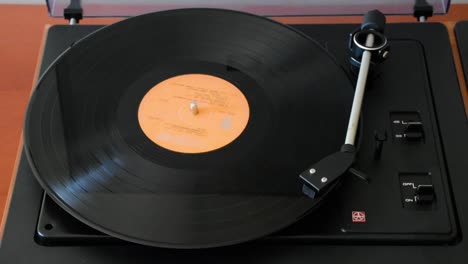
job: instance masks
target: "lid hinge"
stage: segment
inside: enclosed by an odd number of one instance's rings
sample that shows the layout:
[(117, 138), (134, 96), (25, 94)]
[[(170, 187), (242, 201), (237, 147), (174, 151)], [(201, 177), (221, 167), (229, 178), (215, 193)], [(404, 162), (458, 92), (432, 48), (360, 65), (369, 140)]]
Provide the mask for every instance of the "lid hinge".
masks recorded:
[(79, 22), (83, 17), (83, 10), (81, 6), (81, 0), (70, 0), (70, 4), (64, 9), (64, 18), (68, 20), (70, 25), (75, 25), (79, 23)]
[(434, 11), (433, 10), (433, 6), (426, 2), (428, 1), (425, 0), (416, 0), (413, 9), (413, 16), (420, 22), (426, 22), (428, 18), (432, 16)]

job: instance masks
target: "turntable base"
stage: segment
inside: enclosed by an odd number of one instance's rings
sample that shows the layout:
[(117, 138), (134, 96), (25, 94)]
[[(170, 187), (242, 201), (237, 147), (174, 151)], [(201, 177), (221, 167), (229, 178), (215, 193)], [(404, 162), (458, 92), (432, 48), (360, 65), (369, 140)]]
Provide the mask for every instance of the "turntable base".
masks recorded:
[[(468, 164), (463, 159), (468, 156), (468, 129), (446, 30), (441, 24), (389, 24), (388, 35), (392, 42), (392, 58), (374, 75), (365, 102), (365, 127), (359, 161), (360, 169), (369, 174), (371, 181), (368, 185), (353, 178), (345, 179), (346, 188), (340, 188), (318, 211), (292, 227), (263, 240), (220, 249), (179, 251), (151, 248), (117, 241), (72, 221), (66, 221), (70, 218), (43, 196), (44, 192), (36, 181), (23, 154), (20, 161), (13, 195), (0, 253), (0, 263), (30, 263), (31, 259), (36, 263), (139, 263), (192, 261), (213, 263), (223, 259), (228, 263), (238, 263), (254, 258), (257, 263), (311, 262), (318, 263), (336, 263), (353, 258), (375, 263), (409, 262), (414, 263), (459, 263), (468, 257), (468, 242), (462, 239), (461, 233), (468, 225), (468, 196), (466, 192)], [(294, 26), (312, 36), (336, 56), (337, 61), (347, 69), (346, 37), (357, 25), (298, 25)], [(72, 42), (99, 28), (99, 26), (56, 26), (49, 29), (41, 67), (41, 72)], [(420, 118), (424, 126), (424, 140), (416, 145), (399, 141), (394, 137), (401, 128), (393, 121)], [(408, 201), (408, 183), (433, 184), (436, 199), (430, 203), (422, 206)], [(374, 159), (375, 141), (374, 130), (387, 131), (388, 135), (380, 160)], [(365, 212), (365, 218), (353, 218), (353, 212)]]

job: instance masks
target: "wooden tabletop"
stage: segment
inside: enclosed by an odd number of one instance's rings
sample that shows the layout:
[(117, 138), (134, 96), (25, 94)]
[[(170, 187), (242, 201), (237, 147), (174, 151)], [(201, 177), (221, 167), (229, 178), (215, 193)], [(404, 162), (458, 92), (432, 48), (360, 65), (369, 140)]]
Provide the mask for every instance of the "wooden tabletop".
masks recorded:
[[(44, 31), (47, 24), (67, 24), (62, 18), (52, 18), (48, 17), (45, 5), (0, 5), (0, 133), (0, 239), (5, 221), (8, 203), (16, 173), (16, 163), (22, 144), (21, 135), (25, 110), (36, 77), (36, 68)], [(447, 15), (430, 18), (431, 22), (443, 22), (449, 30), (455, 61), (466, 108), (468, 110), (468, 92), (462, 75), (460, 61), (453, 31), (453, 27), (457, 21), (468, 20), (468, 4), (462, 5), (452, 5), (450, 11)], [(277, 18), (280, 22), (296, 24), (307, 23), (359, 23), (362, 18), (353, 16), (345, 17), (331, 17), (303, 17)], [(117, 19), (87, 19), (83, 20), (83, 24), (108, 24), (119, 20)], [(388, 18), (388, 22), (416, 22), (415, 18), (408, 16), (393, 16)]]

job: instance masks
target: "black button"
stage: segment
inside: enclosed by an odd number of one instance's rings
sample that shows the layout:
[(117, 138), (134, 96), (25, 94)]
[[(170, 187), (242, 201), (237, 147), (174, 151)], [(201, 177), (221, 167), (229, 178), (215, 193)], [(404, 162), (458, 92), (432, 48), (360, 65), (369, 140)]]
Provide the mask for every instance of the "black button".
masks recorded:
[(409, 141), (419, 141), (424, 139), (424, 132), (422, 124), (419, 122), (415, 123), (411, 123), (407, 125), (404, 131), (404, 138)]
[(433, 185), (419, 185), (416, 190), (415, 195), (415, 199), (418, 204), (428, 204), (433, 203), (433, 202), (435, 199), (435, 194), (434, 190)]

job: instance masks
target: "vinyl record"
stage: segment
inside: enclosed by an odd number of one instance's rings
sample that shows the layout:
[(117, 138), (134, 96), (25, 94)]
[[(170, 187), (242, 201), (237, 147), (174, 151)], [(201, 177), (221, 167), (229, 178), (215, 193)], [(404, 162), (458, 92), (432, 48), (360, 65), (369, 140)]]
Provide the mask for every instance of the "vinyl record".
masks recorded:
[(344, 138), (353, 92), (351, 84), (345, 73), (321, 46), (308, 37), (286, 26), (265, 18), (233, 11), (209, 9), (185, 9), (148, 14), (128, 19), (106, 27), (79, 41), (62, 54), (41, 78), (31, 99), (25, 123), (25, 149), (34, 174), (47, 193), (64, 209), (79, 220), (100, 231), (121, 239), (152, 246), (178, 248), (201, 248), (228, 245), (262, 237), (290, 225), (311, 211), (319, 201), (303, 196), (298, 175), (305, 168), (340, 148)]

